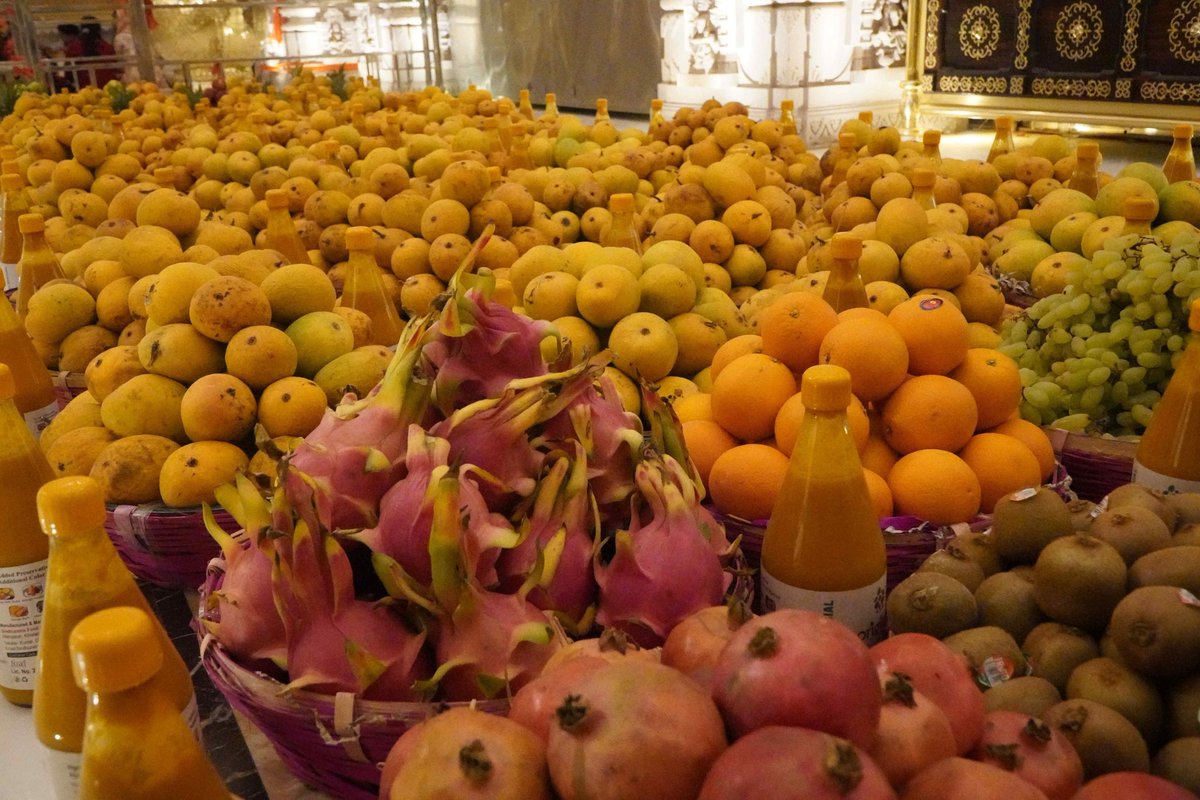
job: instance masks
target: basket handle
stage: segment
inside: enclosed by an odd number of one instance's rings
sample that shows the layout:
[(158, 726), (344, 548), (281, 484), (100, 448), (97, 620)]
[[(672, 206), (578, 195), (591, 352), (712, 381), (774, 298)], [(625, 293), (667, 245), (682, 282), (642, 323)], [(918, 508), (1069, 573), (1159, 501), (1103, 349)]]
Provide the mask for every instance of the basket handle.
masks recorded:
[[(370, 761), (363, 750), (359, 738), (359, 729), (355, 721), (355, 711), (356, 695), (349, 692), (338, 692), (334, 698), (334, 709), (333, 721), (336, 740), (351, 759), (361, 762), (366, 762)], [(328, 734), (322, 729), (322, 737), (326, 738)]]

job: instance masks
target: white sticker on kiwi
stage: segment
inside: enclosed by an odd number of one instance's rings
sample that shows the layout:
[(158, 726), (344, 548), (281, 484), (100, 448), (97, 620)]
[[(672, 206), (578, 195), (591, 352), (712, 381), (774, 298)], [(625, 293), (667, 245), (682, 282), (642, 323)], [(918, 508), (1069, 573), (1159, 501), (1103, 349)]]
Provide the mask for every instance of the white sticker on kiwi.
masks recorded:
[(1010, 500), (1017, 502), (1027, 500), (1037, 495), (1038, 491), (1037, 487), (1027, 487), (1012, 493), (1009, 497)]
[(1179, 588), (1178, 591), (1181, 602), (1185, 605), (1195, 608), (1200, 608), (1200, 598), (1198, 598), (1188, 590), (1183, 588)]

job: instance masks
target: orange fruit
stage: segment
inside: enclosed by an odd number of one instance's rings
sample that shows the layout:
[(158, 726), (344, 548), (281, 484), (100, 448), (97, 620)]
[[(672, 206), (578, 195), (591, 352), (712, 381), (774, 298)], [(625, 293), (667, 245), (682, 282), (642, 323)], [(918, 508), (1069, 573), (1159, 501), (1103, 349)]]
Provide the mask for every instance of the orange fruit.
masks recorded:
[(835, 364), (848, 370), (851, 375), (852, 393), (864, 402), (878, 401), (889, 395), (905, 378), (908, 367), (908, 354), (904, 341), (898, 330), (885, 319), (877, 319), (864, 315), (852, 317), (835, 325), (822, 342), (819, 353), (819, 361), (823, 364)]
[(790, 369), (780, 361), (762, 353), (748, 353), (729, 362), (714, 380), (711, 394), (713, 419), (732, 435), (743, 441), (757, 441), (773, 435), (775, 417), (782, 406), (796, 391), (796, 382)]
[(677, 417), (681, 423), (696, 420), (712, 420), (712, 405), (711, 394), (704, 392), (696, 392), (674, 400), (671, 405)]
[[(797, 393), (786, 401), (777, 414), (774, 424), (774, 436), (777, 447), (786, 455), (791, 456), (805, 411), (801, 393)], [(860, 454), (866, 445), (869, 433), (869, 421), (865, 408), (859, 400), (852, 395), (847, 411), (849, 428), (857, 450)]]
[(718, 424), (708, 419), (697, 419), (683, 422), (681, 428), (687, 450), (703, 482), (707, 485), (712, 465), (721, 454), (737, 445), (737, 441)]
[(1006, 495), (1021, 489), (1038, 486), (1041, 482), (1039, 462), (1031, 450), (1021, 440), (1003, 434), (986, 432), (975, 435), (958, 454), (976, 474), (981, 488), (980, 510), (985, 513), (991, 513), (996, 502)]
[(923, 449), (936, 448), (954, 452), (963, 447), (975, 432), (978, 414), (974, 398), (967, 388), (951, 378), (940, 375), (922, 375), (908, 379), (887, 399), (882, 412), (883, 434), (889, 445), (901, 454)]
[(892, 516), (894, 505), (891, 491), (885, 479), (873, 471), (864, 468), (863, 472), (876, 516), (880, 518)]
[(751, 443), (736, 446), (719, 455), (711, 467), (707, 488), (715, 506), (724, 513), (754, 521), (768, 518), (783, 484), (789, 461), (781, 451), (768, 445)]
[(720, 371), (731, 361), (740, 356), (749, 353), (762, 353), (762, 337), (757, 334), (744, 334), (729, 339), (720, 346), (714, 354), (710, 367), (710, 380), (715, 380)]
[(1037, 425), (1024, 419), (1016, 418), (1006, 420), (990, 430), (990, 432), (1003, 434), (1021, 440), (1031, 451), (1039, 463), (1039, 476), (1042, 481), (1048, 480), (1056, 468), (1056, 459), (1053, 446), (1049, 438), (1043, 429)]
[(790, 292), (779, 297), (759, 314), (759, 330), (762, 340), (762, 352), (779, 359), (797, 374), (816, 364), (821, 343), (825, 336), (838, 322), (838, 315), (830, 305), (818, 295), (805, 292)]
[(902, 336), (909, 352), (908, 371), (914, 375), (935, 374), (946, 375), (963, 361), (968, 350), (969, 333), (967, 320), (957, 308), (943, 298), (934, 296), (916, 296), (899, 304), (888, 314), (888, 318)]
[(936, 449), (923, 449), (905, 455), (896, 462), (886, 478), (893, 497), (896, 512), (945, 525), (967, 522), (977, 514), (980, 508), (981, 488), (975, 472), (958, 456), (948, 451)]
[(961, 364), (949, 373), (949, 377), (964, 385), (975, 398), (978, 412), (977, 430), (989, 429), (1009, 418), (1018, 409), (1022, 395), (1022, 385), (1017, 363), (1010, 357), (996, 350), (984, 348), (970, 348)]
[(900, 456), (886, 441), (882, 435), (872, 432), (860, 453), (860, 459), (864, 468), (868, 469), (886, 479), (891, 469)]

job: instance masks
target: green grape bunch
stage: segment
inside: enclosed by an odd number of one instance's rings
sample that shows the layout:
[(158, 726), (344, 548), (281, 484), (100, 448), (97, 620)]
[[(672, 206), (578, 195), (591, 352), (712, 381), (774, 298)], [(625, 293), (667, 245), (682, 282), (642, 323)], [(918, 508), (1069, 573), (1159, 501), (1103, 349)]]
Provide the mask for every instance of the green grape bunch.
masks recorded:
[(1004, 324), (1000, 350), (1018, 362), (1023, 388), (1021, 416), (1037, 424), (1118, 437), (1136, 437), (1143, 431), (1186, 346), (1188, 308), (1200, 298), (1200, 234), (1200, 230), (1177, 234), (1169, 244), (1156, 236), (1129, 234), (1111, 239), (1086, 263), (1069, 270), (1063, 292), (1045, 297)]

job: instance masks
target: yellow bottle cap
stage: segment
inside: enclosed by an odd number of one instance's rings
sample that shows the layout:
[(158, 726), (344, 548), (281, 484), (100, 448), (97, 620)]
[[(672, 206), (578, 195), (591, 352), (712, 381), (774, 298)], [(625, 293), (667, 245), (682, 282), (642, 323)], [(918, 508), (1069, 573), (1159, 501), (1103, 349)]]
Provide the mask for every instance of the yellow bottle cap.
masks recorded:
[(142, 609), (124, 606), (105, 609), (91, 614), (76, 625), (69, 636), (69, 647), (76, 684), (85, 691), (103, 693), (122, 691), (144, 683), (155, 675), (163, 665), (164, 657), (153, 622)]
[(780, 102), (780, 107), (781, 111), (790, 111), (794, 109), (794, 100), (789, 99), (785, 99)]
[(1000, 116), (995, 119), (995, 129), (998, 131), (1012, 131), (1014, 124), (1014, 119), (1010, 116)]
[(848, 407), (851, 397), (851, 375), (845, 368), (830, 364), (821, 364), (805, 369), (801, 379), (801, 395), (803, 404), (807, 410), (818, 411), (831, 411), (844, 410)]
[(273, 210), (285, 209), (289, 207), (289, 200), (287, 191), (282, 189), (270, 189), (265, 192), (264, 199), (268, 209)]
[(13, 160), (17, 158), (19, 154), (17, 147), (13, 145), (0, 146), (0, 159), (5, 160)]
[(1177, 139), (1190, 139), (1193, 135), (1193, 125), (1186, 123), (1177, 123), (1173, 129), (1173, 136)]
[(0, 176), (0, 188), (5, 192), (13, 192), (20, 191), (24, 186), (24, 179), (20, 174), (14, 173), (6, 173)]
[(56, 537), (63, 536), (68, 537), (96, 530), (105, 524), (105, 497), (102, 487), (92, 478), (85, 476), (71, 476), (53, 480), (43, 485), (37, 493), (37, 507), (41, 526), (47, 535)]
[(912, 186), (920, 188), (928, 188), (934, 186), (936, 182), (936, 172), (926, 167), (914, 169), (912, 173)]
[(858, 120), (868, 124), (873, 124), (873, 111), (869, 110), (863, 110), (858, 113)]
[(530, 95), (530, 91), (526, 88), (519, 89), (519, 99), (522, 101), (529, 99)]
[(16, 392), (15, 381), (10, 369), (6, 364), (0, 363), (0, 402), (11, 400), (15, 395)]
[(3, 159), (0, 163), (0, 174), (16, 174), (19, 176), (21, 173), (21, 169), (20, 162), (14, 159)]
[(837, 260), (856, 260), (862, 255), (863, 243), (860, 238), (848, 233), (837, 233), (832, 238), (830, 244), (832, 257)]
[(857, 150), (857, 137), (855, 133), (851, 131), (841, 131), (838, 136), (838, 144), (841, 149)]
[(663, 106), (663, 100), (660, 98), (653, 98), (651, 102), (650, 106), (652, 110), (658, 111), (662, 110)]
[(940, 130), (929, 130), (924, 132), (923, 137), (923, 143), (927, 145), (936, 145), (940, 143), (942, 134)]
[(373, 249), (375, 244), (375, 236), (369, 227), (365, 226), (353, 226), (345, 230), (345, 243), (347, 250), (366, 250)]
[(607, 111), (608, 105), (608, 100), (605, 98), (598, 98), (596, 101), (596, 110), (599, 112)]
[(634, 199), (632, 193), (616, 193), (611, 196), (609, 200), (609, 209), (613, 214), (631, 212), (635, 209)]
[(1136, 196), (1125, 199), (1122, 209), (1122, 214), (1127, 220), (1144, 221), (1153, 220), (1156, 215), (1157, 205), (1155, 200), (1149, 197)]
[(1099, 144), (1094, 141), (1083, 141), (1078, 144), (1076, 148), (1076, 156), (1077, 160), (1082, 159), (1096, 160), (1099, 156)]
[(20, 215), (18, 219), (18, 230), (23, 234), (44, 232), (45, 227), (45, 222), (43, 216), (39, 213), (29, 213)]
[(552, 104), (556, 102), (556, 93), (552, 92), (547, 92), (545, 95), (545, 100), (546, 104)]
[(159, 167), (154, 170), (153, 174), (154, 180), (160, 184), (170, 183), (173, 184), (175, 176), (175, 170), (171, 167)]

